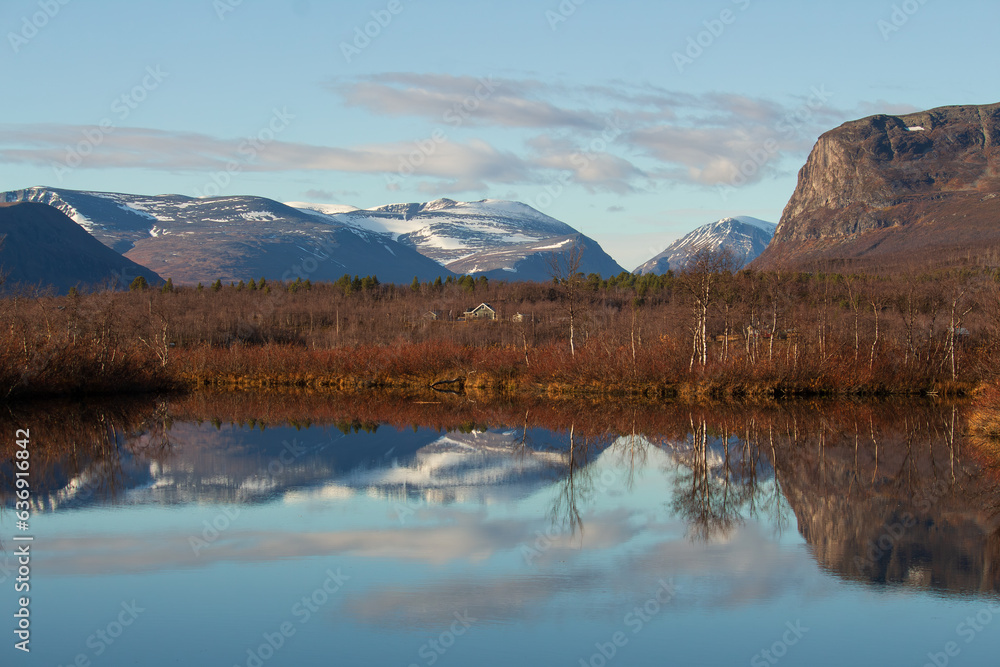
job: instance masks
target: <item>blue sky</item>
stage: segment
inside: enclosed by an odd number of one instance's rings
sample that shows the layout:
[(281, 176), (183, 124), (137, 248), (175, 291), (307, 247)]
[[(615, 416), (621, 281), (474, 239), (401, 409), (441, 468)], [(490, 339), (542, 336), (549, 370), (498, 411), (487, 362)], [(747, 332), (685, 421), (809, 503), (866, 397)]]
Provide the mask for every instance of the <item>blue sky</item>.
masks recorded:
[(633, 268), (694, 227), (728, 215), (747, 214), (776, 222), (817, 135), (853, 118), (951, 105), (1000, 102), (996, 79), (1000, 56), (994, 42), (1000, 7), (986, 0), (810, 3), (773, 0), (718, 0), (708, 3), (598, 0), (467, 2), (416, 0), (321, 2), (317, 0), (178, 0), (168, 3), (133, 0), (7, 0), (0, 8), (0, 61), (6, 86), (0, 121), (0, 175), (3, 190), (38, 185), (147, 194), (255, 194), (283, 201), (310, 201), (370, 207), (398, 201), (499, 198), (524, 201), (596, 238), (625, 268)]

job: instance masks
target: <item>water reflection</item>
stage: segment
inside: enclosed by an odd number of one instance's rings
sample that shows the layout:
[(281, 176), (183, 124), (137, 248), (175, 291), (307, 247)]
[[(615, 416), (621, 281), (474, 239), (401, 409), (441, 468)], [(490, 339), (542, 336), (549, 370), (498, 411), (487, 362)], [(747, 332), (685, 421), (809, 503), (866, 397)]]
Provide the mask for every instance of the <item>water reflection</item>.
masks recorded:
[[(171, 403), (154, 400), (54, 407), (9, 417), (11, 422), (33, 424), (37, 449), (33, 459), (37, 510), (58, 512), (92, 506), (286, 503), (306, 505), (360, 497), (383, 500), (410, 514), (435, 508), (493, 506), (545, 495), (546, 546), (564, 547), (584, 534), (591, 545), (626, 540), (635, 518), (601, 514), (610, 487), (628, 493), (637, 477), (658, 469), (663, 487), (660, 501), (692, 541), (718, 545), (745, 535), (747, 521), (768, 528), (777, 540), (792, 520), (819, 566), (847, 580), (964, 593), (1000, 592), (998, 502), (994, 472), (962, 437), (962, 415), (956, 407), (921, 403), (866, 405), (843, 403), (757, 407), (608, 408), (598, 417), (578, 406), (502, 405), (471, 414), (461, 405), (456, 423), (406, 424), (420, 408), (368, 404), (360, 419), (357, 405), (324, 401), (319, 410), (277, 423), (251, 415), (238, 397), (198, 398)], [(385, 530), (366, 535), (339, 532), (298, 539), (294, 548), (266, 533), (215, 549), (217, 558), (299, 557), (334, 552), (421, 554), (434, 561), (519, 547), (529, 526), (502, 526), (465, 512), (433, 530)], [(299, 398), (269, 398), (270, 411), (303, 409)], [(5, 452), (3, 501), (12, 505), (10, 452)], [(436, 421), (454, 406), (436, 405)], [(155, 554), (140, 569), (161, 566)]]
[[(293, 604), (341, 569), (350, 579), (267, 665), (345, 664), (429, 664), (419, 650), (463, 613), (478, 620), (440, 665), (579, 664), (618, 629), (629, 633), (619, 664), (744, 664), (799, 618), (812, 629), (786, 664), (843, 664), (838, 648), (849, 636), (862, 664), (921, 664), (927, 652), (938, 652), (959, 621), (982, 611), (999, 590), (998, 466), (987, 448), (964, 437), (961, 407), (923, 402), (648, 406), (541, 401), (473, 403), (463, 397), (393, 397), (198, 393), (189, 397), (20, 407), (0, 418), (0, 429), (32, 428), (33, 530), (38, 538), (32, 563), (39, 633), (69, 638), (40, 644), (28, 664), (72, 664), (94, 629), (89, 610), (110, 614), (134, 598), (147, 612), (104, 664), (248, 664), (246, 649), (288, 617)], [(12, 443), (0, 442), (0, 501), (12, 507)], [(668, 585), (671, 594), (658, 615), (633, 628), (628, 615)], [(970, 665), (995, 654), (996, 642), (985, 635), (962, 653)], [(148, 651), (164, 634), (190, 639), (153, 657)], [(0, 543), (0, 579), (10, 570), (10, 543)], [(10, 512), (0, 513), (0, 541), (13, 533)], [(200, 651), (199, 663), (188, 659), (192, 645)], [(509, 646), (530, 647), (527, 658)], [(648, 623), (656, 632), (632, 634)]]

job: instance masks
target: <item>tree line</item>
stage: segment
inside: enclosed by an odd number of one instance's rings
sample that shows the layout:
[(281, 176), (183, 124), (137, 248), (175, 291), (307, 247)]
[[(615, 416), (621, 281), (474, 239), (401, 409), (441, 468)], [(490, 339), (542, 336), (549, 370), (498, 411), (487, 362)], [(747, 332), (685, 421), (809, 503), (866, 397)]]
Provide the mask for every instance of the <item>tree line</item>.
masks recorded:
[[(551, 282), (510, 282), (464, 277), (399, 285), (381, 283), (376, 276), (346, 276), (332, 283), (260, 281), (189, 286), (135, 284), (130, 292), (73, 290), (68, 296), (9, 291), (0, 301), (4, 325), (0, 335), (0, 395), (155, 389), (188, 384), (287, 384), (313, 386), (422, 386), (443, 378), (460, 380), (456, 387), (518, 391), (530, 387), (570, 392), (785, 394), (798, 393), (911, 393), (962, 392), (994, 380), (1000, 333), (1000, 273), (985, 269), (891, 275), (732, 271), (728, 256), (703, 251), (676, 274), (637, 276), (625, 273), (609, 278), (577, 272), (571, 257), (557, 258)], [(495, 311), (496, 320), (462, 322), (461, 315), (484, 302)]]

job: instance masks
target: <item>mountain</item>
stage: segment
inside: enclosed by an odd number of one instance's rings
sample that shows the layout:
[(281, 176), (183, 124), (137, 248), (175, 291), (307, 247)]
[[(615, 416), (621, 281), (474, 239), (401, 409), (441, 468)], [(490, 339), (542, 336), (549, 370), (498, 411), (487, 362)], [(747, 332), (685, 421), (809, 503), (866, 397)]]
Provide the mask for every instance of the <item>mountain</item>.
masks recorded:
[(1000, 125), (1000, 104), (981, 106), (955, 106), (899, 116), (878, 115), (847, 123), (821, 136), (799, 174), (798, 184), (783, 213), (772, 243), (753, 264), (760, 269), (785, 269), (875, 271), (940, 268), (965, 264), (1000, 266)]
[(580, 271), (585, 274), (595, 273), (605, 277), (621, 274), (625, 270), (602, 249), (596, 241), (578, 233), (546, 239), (539, 241), (503, 246), (493, 250), (485, 250), (447, 264), (448, 268), (458, 274), (484, 275), (491, 280), (511, 280), (544, 282), (552, 279), (551, 257), (555, 254), (570, 252), (576, 245), (580, 250)]
[(731, 250), (740, 268), (755, 259), (769, 244), (776, 228), (775, 224), (747, 216), (737, 216), (723, 219), (700, 227), (670, 245), (661, 253), (637, 268), (633, 273), (643, 275), (651, 273), (663, 274), (670, 270), (682, 270), (692, 256), (698, 251), (704, 249), (718, 250), (725, 248)]
[(0, 251), (0, 266), (7, 275), (7, 284), (50, 286), (64, 294), (72, 287), (104, 285), (125, 288), (138, 276), (142, 276), (150, 283), (162, 282), (159, 276), (103, 245), (63, 213), (50, 206), (34, 203), (0, 204), (0, 236), (4, 237)]
[(225, 282), (264, 276), (270, 280), (291, 280), (298, 277), (314, 280), (335, 280), (345, 274), (376, 275), (385, 282), (409, 282), (415, 275), (426, 281), (451, 274), (438, 263), (387, 236), (305, 212), (265, 198), (244, 196), (198, 199), (177, 195), (149, 196), (67, 190), (39, 187), (0, 194), (0, 201), (14, 202), (27, 201), (47, 204), (67, 215), (103, 244), (179, 283), (209, 282), (221, 277)]
[(300, 203), (284, 204), (261, 197), (239, 196), (198, 199), (179, 195), (150, 196), (37, 187), (0, 194), (0, 201), (44, 203), (59, 209), (108, 247), (178, 283), (243, 280), (263, 276), (270, 280), (291, 280), (297, 277), (333, 281), (345, 274), (376, 275), (384, 282), (409, 283), (415, 275), (423, 281), (451, 275), (453, 271), (506, 279), (549, 280), (546, 259), (554, 252), (577, 243), (583, 249), (581, 271), (614, 276), (624, 270), (593, 241), (573, 228), (522, 203), (496, 200), (466, 203), (445, 199), (424, 203), (395, 204), (364, 210), (346, 206)]
[[(144, 448), (123, 449), (114, 477), (109, 478), (107, 467), (92, 462), (72, 478), (57, 468), (36, 490), (45, 511), (89, 507), (113, 500), (126, 505), (267, 503), (279, 499), (286, 503), (306, 503), (324, 499), (357, 496), (391, 498), (406, 503), (418, 499), (432, 505), (458, 501), (491, 504), (524, 499), (558, 480), (566, 467), (565, 445), (542, 430), (529, 430), (542, 444), (525, 445), (520, 431), (494, 429), (469, 433), (441, 433), (425, 427), (416, 431), (385, 429), (334, 440), (284, 425), (269, 427), (267, 433), (249, 428), (216, 428), (207, 423), (178, 422), (171, 427), (171, 456), (150, 461), (143, 457)], [(274, 461), (292, 461), (275, 467)], [(137, 442), (148, 436), (137, 435)]]
[(546, 280), (550, 278), (547, 261), (551, 254), (577, 243), (582, 248), (581, 271), (609, 276), (619, 274), (624, 270), (594, 241), (567, 224), (550, 217), (523, 203), (490, 199), (474, 202), (458, 202), (448, 198), (425, 203), (395, 204), (363, 210), (346, 207), (293, 202), (288, 205), (330, 220), (369, 232), (385, 234), (395, 241), (413, 248), (424, 255), (439, 262), (453, 272), (472, 274), (507, 280)]

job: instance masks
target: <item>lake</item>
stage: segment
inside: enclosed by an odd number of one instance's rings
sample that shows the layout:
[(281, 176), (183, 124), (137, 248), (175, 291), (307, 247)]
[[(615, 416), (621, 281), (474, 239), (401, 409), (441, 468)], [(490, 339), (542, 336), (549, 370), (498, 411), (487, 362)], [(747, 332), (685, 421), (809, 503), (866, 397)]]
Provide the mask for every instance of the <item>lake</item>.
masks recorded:
[[(449, 395), (419, 396), (200, 393), (185, 397), (19, 405), (3, 416), (0, 602), (6, 622), (3, 665), (205, 665), (257, 667), (281, 665), (583, 665), (994, 665), (1000, 648), (1000, 467), (988, 446), (963, 436), (967, 407), (928, 401), (664, 405), (529, 400), (509, 403)], [(31, 529), (19, 532), (15, 512), (15, 433), (30, 429)], [(14, 649), (18, 597), (30, 594), (30, 654)], [(15, 593), (18, 536), (30, 535), (30, 593)]]

